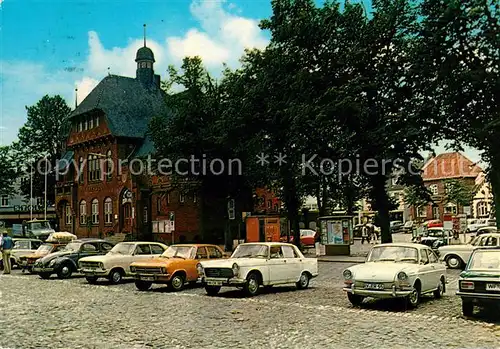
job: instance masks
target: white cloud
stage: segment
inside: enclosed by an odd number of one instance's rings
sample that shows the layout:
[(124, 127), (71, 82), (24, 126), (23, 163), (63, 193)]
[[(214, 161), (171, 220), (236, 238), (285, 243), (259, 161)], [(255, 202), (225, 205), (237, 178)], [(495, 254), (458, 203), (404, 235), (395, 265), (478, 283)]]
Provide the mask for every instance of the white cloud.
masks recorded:
[(85, 99), (86, 96), (96, 87), (99, 82), (97, 79), (95, 79), (88, 77), (83, 77), (82, 79), (77, 81), (76, 84), (78, 90), (77, 93), (77, 102), (78, 104)]

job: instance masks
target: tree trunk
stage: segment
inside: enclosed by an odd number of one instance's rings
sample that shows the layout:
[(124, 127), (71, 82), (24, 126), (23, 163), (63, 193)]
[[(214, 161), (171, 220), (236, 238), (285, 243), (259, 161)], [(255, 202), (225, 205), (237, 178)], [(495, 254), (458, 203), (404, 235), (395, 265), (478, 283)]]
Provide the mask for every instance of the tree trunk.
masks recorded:
[(500, 229), (500, 158), (495, 157), (491, 159), (490, 179), (493, 195), (493, 201), (495, 212), (496, 223), (497, 229)]
[(379, 175), (372, 181), (373, 185), (373, 193), (375, 201), (379, 219), (381, 231), (381, 243), (392, 243), (392, 236), (390, 230), (390, 218), (389, 211), (390, 203), (388, 195), (386, 189), (386, 176)]
[(284, 193), (284, 201), (287, 212), (287, 217), (290, 223), (290, 228), (293, 232), (294, 244), (300, 248), (300, 241), (299, 218), (298, 212), (299, 206), (299, 202), (296, 189), (296, 184), (294, 178), (288, 178), (285, 182), (283, 187)]

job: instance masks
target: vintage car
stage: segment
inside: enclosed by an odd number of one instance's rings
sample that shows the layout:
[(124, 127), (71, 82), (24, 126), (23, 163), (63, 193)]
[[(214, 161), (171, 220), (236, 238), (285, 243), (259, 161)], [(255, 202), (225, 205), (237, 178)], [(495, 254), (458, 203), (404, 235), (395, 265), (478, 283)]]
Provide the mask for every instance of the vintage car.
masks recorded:
[(441, 263), (433, 250), (425, 245), (410, 243), (389, 243), (375, 246), (371, 249), (364, 264), (359, 264), (348, 268), (343, 271), (345, 285), (343, 289), (347, 294), (349, 301), (355, 306), (361, 305), (365, 297), (382, 298), (405, 298), (410, 307), (416, 307), (420, 303), (421, 295), (429, 293), (433, 293), (436, 298), (440, 298), (445, 291), (446, 279), (446, 267)]
[(500, 245), (500, 233), (490, 233), (488, 234), (483, 234), (474, 238), (470, 244), (444, 246), (439, 248), (439, 253), (441, 261), (445, 261), (448, 267), (454, 269), (460, 269), (464, 267), (468, 261), (474, 249), (478, 247), (496, 247)]
[(496, 226), (488, 226), (486, 227), (482, 227), (477, 230), (476, 236), (477, 236), (489, 233), (494, 233), (498, 232)]
[(315, 244), (315, 240), (317, 232), (315, 230), (309, 229), (300, 229), (300, 240), (303, 246), (314, 246)]
[(50, 234), (56, 232), (51, 226), (49, 220), (41, 220), (35, 219), (31, 221), (26, 221), (22, 223), (22, 235), (31, 238), (35, 238), (44, 241), (48, 238)]
[(75, 240), (65, 246), (65, 248), (58, 252), (51, 253), (36, 261), (32, 270), (42, 278), (47, 280), (54, 272), (61, 279), (69, 278), (72, 274), (78, 270), (78, 262), (81, 258), (89, 256), (102, 255), (110, 251), (114, 245), (106, 240), (100, 239), (87, 238)]
[(464, 316), (472, 316), (475, 305), (479, 306), (498, 305), (500, 304), (500, 247), (490, 248), (483, 248), (481, 247), (474, 250), (464, 271), (460, 274), (459, 283), (459, 290), (456, 294), (462, 298), (462, 311)]
[(397, 233), (401, 232), (404, 225), (402, 221), (391, 221), (390, 224), (390, 230), (391, 234)]
[[(13, 238), (14, 246), (11, 252), (11, 267), (19, 267), (21, 263), (20, 258), (23, 255), (27, 254), (32, 253), (38, 249), (43, 242), (37, 239), (23, 238)], [(4, 269), (3, 268), (3, 261), (0, 260), (0, 270)]]
[(135, 283), (138, 290), (145, 291), (150, 289), (153, 283), (160, 284), (166, 284), (175, 291), (179, 291), (183, 289), (186, 283), (194, 283), (198, 281), (197, 264), (203, 260), (224, 258), (224, 253), (222, 249), (216, 245), (194, 244), (180, 244), (169, 246), (167, 250), (159, 257), (148, 261), (135, 262), (130, 265), (130, 269), (136, 280)]
[(430, 247), (434, 249), (438, 249), (439, 247), (449, 245), (452, 238), (452, 234), (450, 230), (445, 230), (441, 227), (432, 227), (434, 228), (429, 228), (424, 231), (424, 236), (420, 238), (420, 243)]
[(51, 253), (57, 252), (63, 249), (67, 245), (64, 243), (44, 243), (33, 253), (19, 256), (19, 264), (22, 269), (23, 273), (26, 271), (32, 272), (32, 268), (37, 260)]
[(124, 276), (131, 276), (130, 267), (130, 263), (144, 261), (156, 258), (163, 254), (168, 247), (162, 243), (152, 242), (122, 242), (117, 244), (105, 255), (85, 257), (79, 260), (80, 272), (85, 275), (86, 280), (90, 283), (95, 283), (100, 278), (107, 278), (111, 283), (116, 284), (120, 283)]
[(214, 261), (202, 261), (198, 266), (198, 273), (208, 295), (217, 295), (222, 286), (242, 288), (248, 296), (258, 295), (260, 285), (270, 287), (274, 285), (287, 284), (295, 284), (300, 290), (308, 287), (310, 279), (318, 276), (318, 267), (316, 258), (305, 258), (296, 246), (286, 243), (245, 243), (239, 245), (229, 259)]

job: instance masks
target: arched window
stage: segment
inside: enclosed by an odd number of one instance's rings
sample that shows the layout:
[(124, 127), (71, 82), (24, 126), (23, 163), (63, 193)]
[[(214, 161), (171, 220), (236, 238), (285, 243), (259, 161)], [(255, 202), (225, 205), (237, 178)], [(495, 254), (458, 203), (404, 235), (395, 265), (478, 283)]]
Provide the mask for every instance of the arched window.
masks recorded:
[(84, 200), (83, 199), (80, 203), (80, 208), (79, 212), (80, 216), (80, 225), (86, 225), (87, 221), (87, 210), (86, 201)]
[(93, 159), (92, 155), (88, 155), (87, 160), (87, 181), (89, 182), (93, 180), (92, 176), (93, 174), (93, 163), (92, 159)]
[(489, 215), (487, 203), (483, 201), (479, 201), (481, 202), (478, 202), (476, 207), (477, 211), (477, 216), (482, 217), (488, 216)]
[(97, 199), (93, 199), (92, 202), (92, 223), (95, 224), (99, 224), (99, 206), (98, 201)]
[(108, 224), (112, 224), (112, 218), (113, 212), (112, 203), (112, 199), (108, 197), (108, 198), (105, 199), (104, 205), (105, 223)]
[(111, 181), (112, 177), (113, 177), (114, 165), (112, 157), (112, 153), (111, 150), (108, 150), (106, 156), (106, 164), (105, 168), (107, 180), (110, 181)]
[(94, 118), (95, 117), (91, 116), (89, 118), (89, 129), (92, 129), (94, 126)]
[(65, 211), (65, 224), (67, 225), (71, 225), (72, 223), (72, 217), (71, 206), (68, 204), (67, 203), (64, 207)]

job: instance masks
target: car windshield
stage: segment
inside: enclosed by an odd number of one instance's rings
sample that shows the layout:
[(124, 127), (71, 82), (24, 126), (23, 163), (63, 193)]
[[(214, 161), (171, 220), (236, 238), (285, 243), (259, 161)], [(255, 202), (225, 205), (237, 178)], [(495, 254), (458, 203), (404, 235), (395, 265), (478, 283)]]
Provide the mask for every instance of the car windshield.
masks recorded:
[(401, 262), (407, 262), (418, 263), (418, 253), (417, 249), (412, 247), (392, 246), (381, 246), (379, 247), (374, 247), (370, 252), (368, 258), (368, 262), (380, 262), (384, 261)]
[(267, 245), (253, 244), (246, 245), (239, 245), (234, 252), (230, 258), (268, 258), (269, 252), (269, 248)]
[(47, 222), (32, 222), (34, 223), (30, 223), (29, 227), (33, 230), (48, 229), (50, 229), (50, 224)]
[(473, 254), (471, 258), (467, 270), (500, 270), (500, 250), (492, 250), (490, 251), (477, 251)]
[(80, 249), (81, 243), (69, 243), (69, 244), (65, 246), (65, 248), (61, 251), (78, 251)]
[(170, 246), (161, 256), (161, 257), (166, 258), (178, 258), (189, 259), (193, 258), (193, 253), (196, 247), (192, 246)]
[(13, 249), (28, 249), (30, 248), (29, 241), (21, 240), (17, 240), (19, 241), (15, 241)]
[(314, 236), (315, 235), (315, 231), (311, 230), (301, 230), (300, 233), (301, 236), (306, 237)]
[(114, 254), (131, 255), (135, 246), (134, 244), (130, 243), (119, 243), (113, 247), (108, 253), (109, 254)]
[(49, 244), (44, 244), (40, 246), (37, 250), (38, 253), (50, 252), (51, 251), (53, 246)]

